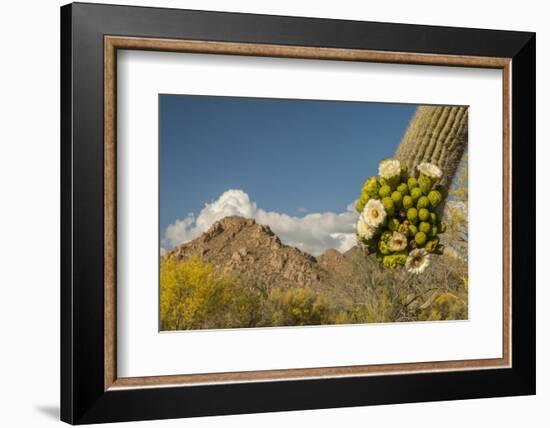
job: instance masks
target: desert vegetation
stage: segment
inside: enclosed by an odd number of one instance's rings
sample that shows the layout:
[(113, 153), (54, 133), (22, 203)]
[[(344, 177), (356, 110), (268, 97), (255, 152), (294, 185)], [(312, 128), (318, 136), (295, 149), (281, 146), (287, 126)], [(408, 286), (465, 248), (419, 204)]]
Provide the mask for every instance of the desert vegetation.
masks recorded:
[(467, 273), (464, 260), (451, 255), (444, 255), (436, 259), (422, 277), (412, 276), (402, 270), (388, 270), (371, 257), (364, 257), (358, 252), (353, 259), (353, 270), (348, 281), (340, 284), (330, 284), (325, 289), (289, 288), (271, 287), (267, 284), (255, 284), (226, 272), (217, 272), (213, 265), (195, 258), (179, 261), (164, 257), (161, 263), (161, 278), (160, 301), (161, 330), (207, 329), (340, 324), (376, 323), (433, 320), (467, 319)]
[[(208, 329), (377, 323), (421, 321), (460, 320), (468, 318), (468, 177), (466, 148), (468, 111), (466, 107), (423, 106), (418, 108), (395, 154), (395, 160), (408, 171), (423, 170), (422, 164), (431, 164), (429, 169), (417, 179), (426, 181), (424, 191), (420, 183), (405, 181), (402, 176), (392, 185), (390, 176), (385, 182), (376, 182), (376, 196), (369, 187), (364, 201), (358, 200), (360, 213), (369, 200), (380, 200), (380, 209), (389, 214), (396, 203), (403, 212), (407, 207), (426, 219), (394, 216), (394, 231), (386, 221), (391, 236), (403, 234), (412, 246), (406, 257), (418, 251), (431, 253), (429, 267), (421, 269), (406, 269), (406, 263), (389, 263), (400, 250), (399, 243), (391, 243), (395, 248), (380, 249), (381, 237), (377, 242), (374, 253), (368, 242), (363, 243), (358, 229), (359, 245), (346, 253), (315, 258), (283, 243), (264, 225), (258, 225), (254, 221), (229, 217), (215, 224), (199, 238), (175, 249), (161, 258), (160, 275), (160, 330)], [(431, 225), (424, 233), (437, 243), (426, 250), (428, 239), (416, 239), (422, 222)], [(433, 180), (428, 181), (433, 170), (438, 171), (438, 189)], [(419, 187), (417, 202), (410, 192)], [(403, 232), (398, 228), (409, 222)]]

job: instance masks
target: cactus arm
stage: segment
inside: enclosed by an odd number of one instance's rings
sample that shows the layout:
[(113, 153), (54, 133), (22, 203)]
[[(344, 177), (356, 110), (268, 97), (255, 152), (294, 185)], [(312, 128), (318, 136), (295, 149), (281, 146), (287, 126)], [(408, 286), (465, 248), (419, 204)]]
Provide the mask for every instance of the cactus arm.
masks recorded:
[(468, 108), (463, 106), (420, 106), (413, 117), (403, 138), (395, 154), (395, 158), (399, 160), (412, 171), (422, 162), (430, 162), (440, 167), (444, 173), (440, 183), (448, 189), (451, 185), (467, 145), (468, 121)]

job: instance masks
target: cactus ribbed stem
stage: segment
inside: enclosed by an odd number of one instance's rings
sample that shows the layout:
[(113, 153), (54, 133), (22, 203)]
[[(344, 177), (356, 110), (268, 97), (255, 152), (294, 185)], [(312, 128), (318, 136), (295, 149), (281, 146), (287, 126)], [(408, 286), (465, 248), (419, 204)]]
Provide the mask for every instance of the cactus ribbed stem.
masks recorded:
[(454, 106), (419, 106), (394, 156), (408, 167), (411, 172), (422, 162), (428, 162), (439, 166), (443, 173), (441, 184), (447, 188), (450, 187), (467, 145), (468, 123), (468, 107)]

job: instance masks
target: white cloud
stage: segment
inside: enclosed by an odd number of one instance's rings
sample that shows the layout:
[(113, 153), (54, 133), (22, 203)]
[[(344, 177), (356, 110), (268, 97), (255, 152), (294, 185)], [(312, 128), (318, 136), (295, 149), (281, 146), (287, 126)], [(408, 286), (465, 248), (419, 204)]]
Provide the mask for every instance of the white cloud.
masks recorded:
[(206, 205), (197, 216), (192, 213), (168, 226), (162, 243), (164, 247), (171, 247), (192, 240), (210, 228), (213, 223), (227, 216), (235, 215), (255, 219), (258, 223), (268, 225), (279, 237), (283, 243), (294, 246), (306, 252), (316, 256), (322, 254), (326, 249), (333, 248), (343, 253), (355, 245), (355, 239), (354, 226), (357, 219), (357, 215), (353, 207), (353, 203), (346, 207), (346, 211), (339, 213), (328, 212), (322, 213), (312, 213), (299, 217), (292, 216), (282, 213), (267, 211), (257, 207), (256, 203), (250, 200), (248, 194), (241, 190), (232, 189), (225, 192), (216, 200)]

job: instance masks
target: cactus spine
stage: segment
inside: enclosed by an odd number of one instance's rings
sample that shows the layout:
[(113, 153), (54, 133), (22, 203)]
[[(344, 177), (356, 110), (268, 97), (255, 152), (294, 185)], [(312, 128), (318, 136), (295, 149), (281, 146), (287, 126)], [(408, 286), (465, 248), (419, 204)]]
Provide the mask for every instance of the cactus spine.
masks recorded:
[(411, 172), (422, 162), (428, 162), (436, 165), (441, 168), (443, 175), (440, 183), (448, 189), (451, 185), (467, 145), (468, 123), (468, 108), (460, 106), (420, 106), (413, 117), (403, 138), (395, 154), (395, 158), (408, 167)]

